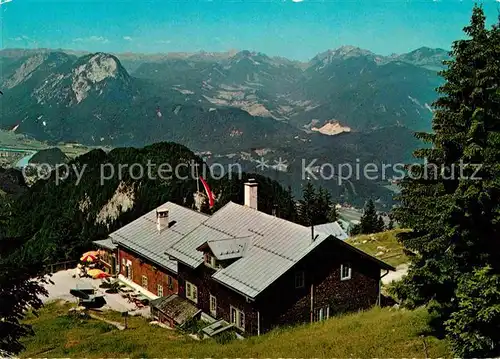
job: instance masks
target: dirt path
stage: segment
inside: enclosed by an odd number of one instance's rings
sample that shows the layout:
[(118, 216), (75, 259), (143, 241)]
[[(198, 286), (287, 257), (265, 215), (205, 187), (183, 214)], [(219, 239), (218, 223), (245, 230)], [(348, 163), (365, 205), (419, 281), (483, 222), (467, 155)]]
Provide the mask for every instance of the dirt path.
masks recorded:
[(402, 264), (396, 267), (396, 271), (392, 272), (389, 272), (386, 276), (382, 278), (382, 283), (384, 284), (388, 284), (394, 281), (398, 281), (400, 280), (407, 274), (408, 270), (408, 264)]
[(120, 330), (124, 330), (125, 328), (125, 326), (117, 322), (111, 321), (96, 315), (92, 313), (89, 313), (89, 316), (94, 319), (102, 321), (114, 326)]

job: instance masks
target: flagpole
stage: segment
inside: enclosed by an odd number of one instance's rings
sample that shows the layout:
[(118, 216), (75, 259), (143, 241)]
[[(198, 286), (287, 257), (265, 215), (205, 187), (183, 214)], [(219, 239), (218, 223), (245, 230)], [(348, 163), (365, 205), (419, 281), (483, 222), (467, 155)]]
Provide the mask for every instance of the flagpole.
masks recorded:
[(200, 191), (199, 188), (199, 179), (198, 166), (196, 166), (196, 174), (197, 178), (196, 179), (197, 189), (197, 193), (201, 192)]

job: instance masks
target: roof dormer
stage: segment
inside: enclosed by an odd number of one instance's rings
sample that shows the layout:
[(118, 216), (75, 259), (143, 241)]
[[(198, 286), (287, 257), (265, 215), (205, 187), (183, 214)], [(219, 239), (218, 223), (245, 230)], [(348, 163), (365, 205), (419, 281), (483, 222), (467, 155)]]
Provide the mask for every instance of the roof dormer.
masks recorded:
[(197, 248), (198, 251), (202, 251), (204, 254), (204, 261), (207, 266), (217, 269), (225, 266), (224, 264), (234, 261), (244, 256), (250, 244), (250, 237), (246, 237), (242, 238), (234, 238), (208, 241)]

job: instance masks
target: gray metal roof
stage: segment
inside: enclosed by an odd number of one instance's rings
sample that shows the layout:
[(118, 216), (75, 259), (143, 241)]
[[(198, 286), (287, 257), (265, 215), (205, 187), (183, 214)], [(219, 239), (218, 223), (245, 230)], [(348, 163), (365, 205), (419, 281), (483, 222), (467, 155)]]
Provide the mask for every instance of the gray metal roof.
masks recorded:
[(206, 220), (209, 216), (178, 205), (171, 202), (167, 202), (160, 208), (167, 208), (169, 211), (169, 223), (176, 222), (172, 226), (159, 232), (156, 225), (156, 209), (153, 210), (109, 235), (112, 240), (117, 242), (122, 246), (137, 253), (163, 267), (177, 274), (177, 262), (169, 258), (165, 253), (168, 248)]
[[(167, 254), (184, 263), (194, 268), (203, 263), (203, 254), (196, 249), (207, 241), (229, 238), (233, 238), (231, 236), (221, 232), (216, 229), (209, 227), (202, 223), (201, 225), (184, 237), (181, 236), (177, 242), (173, 244), (170, 248), (166, 249)], [(212, 216), (217, 215), (217, 213)]]
[(329, 236), (319, 232), (315, 242), (311, 238), (311, 229), (232, 202), (230, 202), (218, 211), (185, 237), (170, 248), (167, 253), (189, 265), (195, 267), (203, 263), (203, 253), (196, 249), (205, 242), (234, 238), (251, 237), (249, 245), (244, 256), (229, 266), (219, 270), (213, 275), (214, 279), (230, 287), (246, 296), (253, 298), (266, 288), (294, 265), (314, 248), (325, 240)]
[(188, 320), (192, 318), (202, 311), (193, 304), (193, 303), (186, 299), (184, 299), (175, 294), (173, 294), (167, 297), (161, 297), (150, 302), (150, 306), (155, 308), (162, 312), (175, 321), (176, 324), (181, 325)]
[[(228, 203), (214, 214), (210, 216), (168, 202), (163, 206), (169, 210), (169, 222), (176, 221), (174, 225), (160, 232), (156, 229), (156, 209), (150, 212), (113, 233), (109, 236), (121, 245), (176, 273), (178, 261), (195, 268), (203, 263), (203, 252), (197, 249), (206, 243), (219, 258), (236, 255), (240, 258), (230, 265), (215, 272), (211, 278), (248, 297), (254, 298), (320, 244), (326, 240), (336, 240), (332, 234), (317, 230), (315, 240), (311, 239), (311, 229), (232, 202)], [(383, 267), (388, 265), (373, 258)], [(341, 240), (348, 248), (353, 247)], [(334, 229), (339, 233), (338, 228)]]
[(314, 226), (314, 231), (332, 235), (338, 239), (343, 240), (347, 240), (348, 236), (337, 221), (333, 222), (332, 222)]
[(113, 251), (117, 248), (117, 245), (114, 243), (113, 242), (111, 238), (106, 238), (108, 239), (93, 241), (94, 245), (95, 244), (99, 247), (107, 249)]
[(245, 238), (225, 239), (221, 240), (209, 241), (207, 243), (209, 247), (216, 259), (220, 260), (224, 260), (238, 258), (244, 256), (249, 245), (251, 237), (243, 237)]
[(221, 320), (215, 322), (202, 329), (202, 331), (206, 334), (211, 337), (231, 328), (235, 326), (233, 324), (221, 319)]

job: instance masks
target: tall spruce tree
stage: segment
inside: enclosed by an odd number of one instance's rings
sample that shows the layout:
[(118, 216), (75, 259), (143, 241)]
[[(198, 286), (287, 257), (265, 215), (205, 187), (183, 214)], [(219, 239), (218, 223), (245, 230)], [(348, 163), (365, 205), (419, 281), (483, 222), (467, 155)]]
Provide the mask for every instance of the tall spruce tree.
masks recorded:
[(309, 180), (303, 188), (303, 198), (299, 202), (299, 223), (305, 226), (310, 226), (314, 224), (313, 221), (315, 215), (316, 201), (317, 198), (315, 188)]
[(330, 205), (330, 209), (328, 213), (328, 222), (334, 222), (338, 220), (339, 219), (339, 215), (336, 207), (335, 204), (331, 203)]
[(297, 210), (295, 200), (293, 195), (291, 186), (288, 186), (287, 190), (287, 194), (285, 203), (283, 207), (283, 212), (287, 215), (282, 217), (293, 222), (297, 222)]
[(374, 202), (370, 199), (365, 206), (364, 212), (360, 220), (360, 223), (354, 227), (352, 231), (351, 231), (353, 235), (362, 234), (369, 234), (379, 232), (379, 218), (376, 211), (375, 207)]
[(43, 275), (43, 266), (40, 253), (26, 251), (24, 245), (30, 238), (12, 237), (6, 236), (7, 228), (10, 217), (7, 199), (3, 198), (0, 202), (0, 357), (10, 357), (21, 352), (24, 348), (21, 338), (34, 334), (31, 326), (22, 322), (25, 312), (30, 309), (35, 311), (41, 308), (42, 304), (41, 297), (48, 294), (43, 284), (47, 282)]
[[(499, 237), (500, 223), (500, 93), (498, 83), (500, 76), (500, 38), (497, 26), (490, 30), (486, 29), (484, 12), (481, 7), (474, 6), (470, 24), (463, 29), (468, 38), (454, 42), (451, 53), (451, 60), (446, 62), (448, 68), (440, 73), (446, 81), (438, 90), (440, 97), (434, 104), (433, 133), (418, 133), (418, 137), (433, 146), (415, 151), (415, 157), (425, 161), (421, 166), (412, 166), (406, 179), (402, 181), (401, 205), (395, 212), (395, 218), (403, 227), (412, 228), (411, 232), (400, 234), (400, 240), (407, 249), (414, 253), (408, 275), (397, 286), (395, 292), (409, 307), (427, 304), (435, 319), (432, 323), (437, 330), (449, 334), (457, 355), (474, 356), (500, 356), (500, 340), (491, 339), (491, 332), (471, 323), (474, 318), (473, 312), (480, 313), (492, 302), (470, 299), (477, 307), (473, 308), (464, 301), (468, 294), (485, 295), (465, 288), (472, 280), (466, 281), (470, 274), (488, 266), (488, 271), (482, 271), (482, 276), (498, 274), (500, 263)], [(499, 323), (500, 311), (492, 306), (488, 309), (489, 321)], [(477, 335), (467, 336), (473, 325)], [(481, 290), (499, 290), (490, 287)]]
[(303, 198), (299, 202), (299, 212), (298, 223), (299, 223), (305, 226), (317, 225), (327, 223), (331, 221), (332, 216), (336, 216), (335, 208), (332, 210), (333, 205), (330, 193), (325, 189), (321, 187), (317, 190), (314, 187), (311, 182), (307, 182), (303, 189)]
[(379, 216), (377, 220), (376, 232), (380, 232), (384, 231), (385, 227), (385, 224), (383, 219), (382, 216)]
[(387, 230), (393, 230), (394, 228), (394, 223), (393, 216), (391, 213), (389, 216), (389, 221), (387, 226)]
[(330, 214), (332, 206), (332, 201), (331, 196), (328, 190), (322, 187), (320, 187), (316, 194), (318, 206), (317, 205), (316, 213), (315, 224), (322, 224), (330, 222)]

